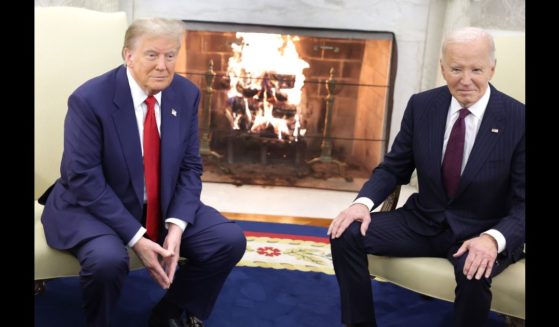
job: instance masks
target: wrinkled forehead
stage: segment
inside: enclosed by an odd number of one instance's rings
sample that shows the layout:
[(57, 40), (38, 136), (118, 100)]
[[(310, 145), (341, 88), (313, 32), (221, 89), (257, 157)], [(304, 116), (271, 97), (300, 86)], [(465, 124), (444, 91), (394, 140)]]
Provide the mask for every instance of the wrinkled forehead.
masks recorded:
[(446, 43), (441, 55), (441, 60), (445, 61), (453, 58), (455, 59), (460, 58), (464, 59), (466, 58), (470, 59), (483, 60), (487, 59), (489, 64), (495, 64), (494, 53), (490, 43), (483, 39), (476, 39), (478, 40), (466, 41), (455, 41)]
[(445, 59), (449, 54), (450, 56), (457, 55), (477, 55), (481, 57), (486, 56), (492, 65), (495, 63), (495, 48), (491, 38), (485, 37), (483, 35), (479, 36), (468, 38), (445, 40), (443, 44), (441, 55), (441, 59)]

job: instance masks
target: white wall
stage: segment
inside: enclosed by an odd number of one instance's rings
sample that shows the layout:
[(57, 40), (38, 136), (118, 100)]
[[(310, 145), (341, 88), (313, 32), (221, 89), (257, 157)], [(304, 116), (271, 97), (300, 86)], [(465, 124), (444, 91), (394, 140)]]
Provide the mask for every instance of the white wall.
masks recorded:
[(47, 7), (48, 6), (64, 6), (77, 7), (89, 9), (104, 12), (112, 12), (121, 10), (123, 9), (119, 9), (119, 0), (34, 0), (35, 6)]

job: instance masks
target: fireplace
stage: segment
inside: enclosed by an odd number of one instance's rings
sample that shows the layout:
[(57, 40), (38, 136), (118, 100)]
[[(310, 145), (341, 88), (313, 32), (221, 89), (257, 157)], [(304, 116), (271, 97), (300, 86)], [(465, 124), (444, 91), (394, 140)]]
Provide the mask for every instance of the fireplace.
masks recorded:
[(356, 191), (369, 175), (371, 170), (381, 161), (386, 151), (390, 121), (396, 57), (395, 41), (393, 33), (346, 30), (314, 29), (256, 25), (243, 25), (188, 21), (183, 52), (176, 71), (190, 79), (200, 87), (204, 95), (200, 108), (201, 151), (205, 166), (204, 181), (313, 187)]

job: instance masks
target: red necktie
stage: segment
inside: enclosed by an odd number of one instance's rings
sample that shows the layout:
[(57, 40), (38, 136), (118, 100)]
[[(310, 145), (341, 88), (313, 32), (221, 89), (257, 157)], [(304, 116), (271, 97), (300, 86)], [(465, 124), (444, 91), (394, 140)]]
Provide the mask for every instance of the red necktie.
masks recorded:
[(160, 213), (160, 140), (155, 115), (155, 105), (156, 99), (151, 95), (146, 98), (145, 102), (148, 108), (146, 117), (144, 123), (143, 139), (144, 145), (144, 167), (147, 198), (147, 205), (146, 226), (148, 237), (156, 243), (159, 235)]
[(459, 116), (453, 125), (446, 149), (442, 165), (442, 176), (446, 191), (449, 198), (453, 196), (457, 190), (460, 178), (464, 150), (465, 130), (465, 117), (470, 113), (468, 109), (464, 108), (459, 110)]

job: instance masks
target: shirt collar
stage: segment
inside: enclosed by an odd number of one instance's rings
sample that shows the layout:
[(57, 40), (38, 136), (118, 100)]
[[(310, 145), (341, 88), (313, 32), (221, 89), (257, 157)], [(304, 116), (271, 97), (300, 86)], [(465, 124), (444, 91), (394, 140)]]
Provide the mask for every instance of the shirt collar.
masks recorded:
[[(135, 108), (139, 107), (144, 102), (148, 95), (144, 92), (133, 77), (131, 73), (129, 68), (127, 67), (126, 71), (133, 101), (134, 107)], [(154, 96), (161, 107), (161, 92), (156, 93)]]
[[(488, 104), (491, 92), (491, 88), (488, 86), (484, 95), (475, 103), (468, 108), (471, 114), (472, 114), (476, 117), (481, 120), (482, 119)], [(458, 111), (463, 108), (455, 97), (452, 97), (450, 109), (450, 113), (453, 115)]]

